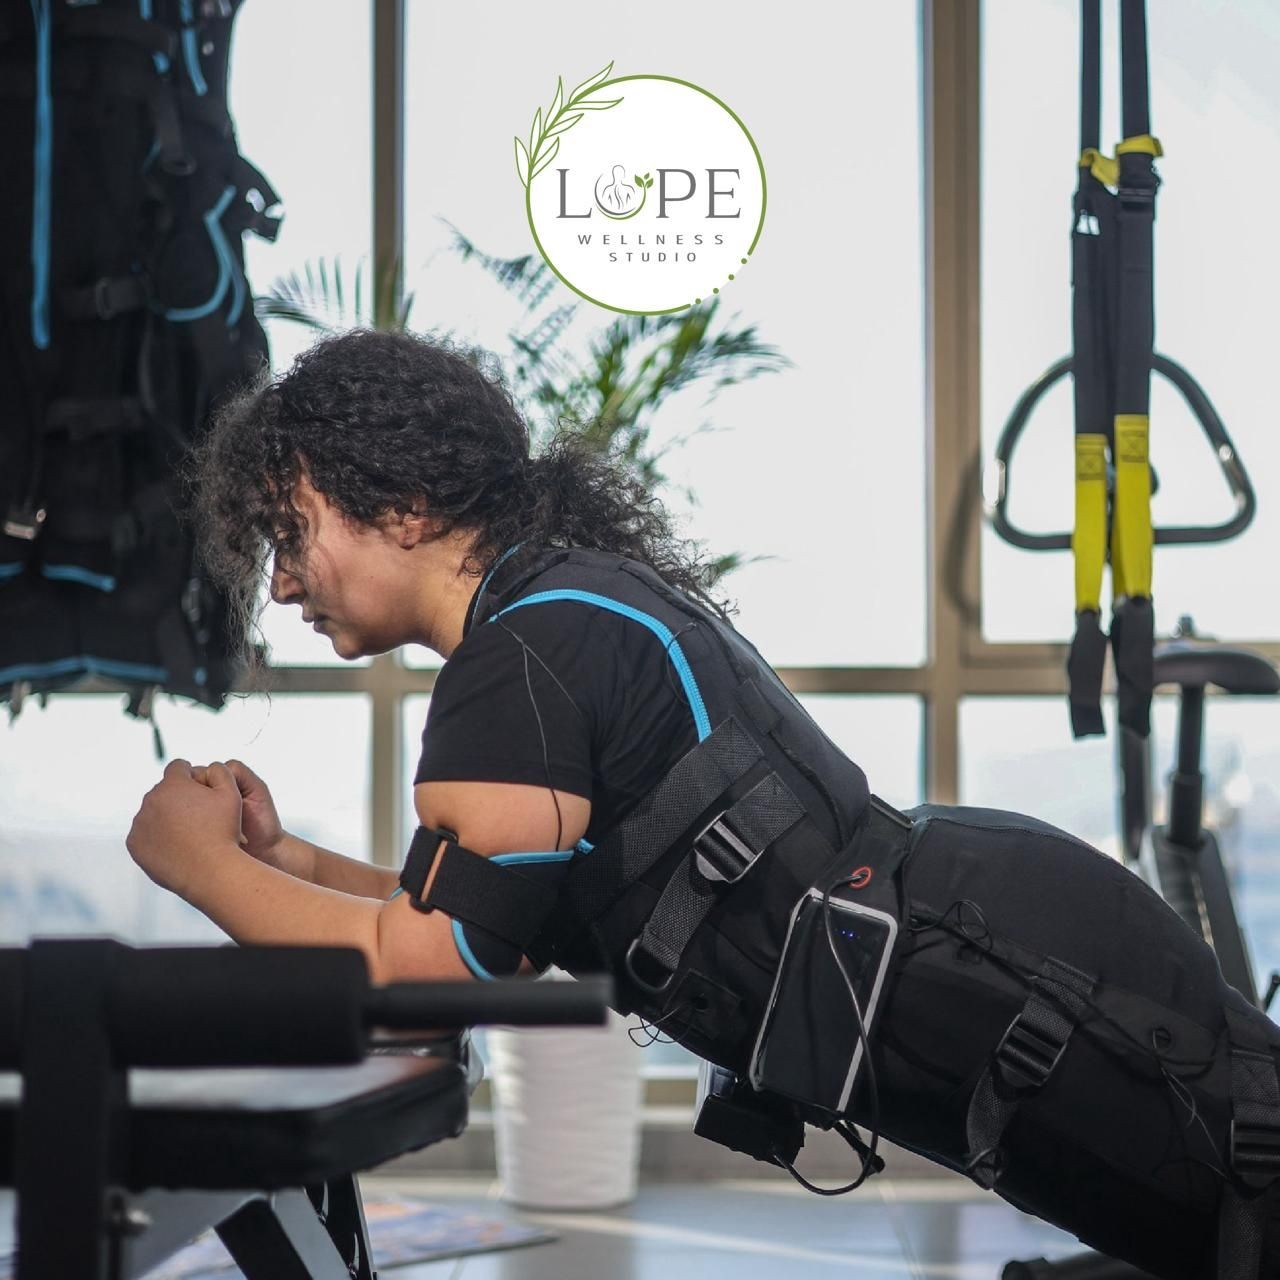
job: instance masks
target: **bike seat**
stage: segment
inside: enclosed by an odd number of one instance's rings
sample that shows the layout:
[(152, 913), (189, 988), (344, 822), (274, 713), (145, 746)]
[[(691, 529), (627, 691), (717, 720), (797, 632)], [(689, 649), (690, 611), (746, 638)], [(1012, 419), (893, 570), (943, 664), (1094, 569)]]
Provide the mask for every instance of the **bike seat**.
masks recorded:
[(1258, 654), (1248, 650), (1184, 640), (1176, 640), (1157, 645), (1154, 655), (1154, 685), (1173, 684), (1183, 687), (1203, 687), (1212, 683), (1230, 694), (1274, 695), (1280, 692), (1280, 675), (1270, 661)]

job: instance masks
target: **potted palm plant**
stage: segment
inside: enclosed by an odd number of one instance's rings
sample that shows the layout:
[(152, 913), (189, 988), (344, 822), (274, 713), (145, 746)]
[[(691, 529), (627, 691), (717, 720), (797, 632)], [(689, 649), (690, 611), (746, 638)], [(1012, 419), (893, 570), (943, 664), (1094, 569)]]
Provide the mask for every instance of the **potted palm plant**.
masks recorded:
[[(712, 379), (707, 403), (719, 389), (786, 366), (786, 357), (758, 340), (754, 326), (736, 329), (719, 323), (719, 296), (675, 315), (618, 315), (584, 338), (572, 336), (582, 304), (536, 254), (511, 259), (490, 256), (454, 228), (452, 250), (481, 269), (522, 304), (522, 322), (508, 333), (509, 351), (496, 351), (514, 397), (524, 410), (535, 446), (566, 424), (604, 451), (618, 451), (654, 493), (668, 485), (659, 462), (688, 435), (655, 448), (651, 432), (660, 409), (678, 390)], [(625, 1022), (616, 1016), (605, 1030), (492, 1030), (486, 1040), (493, 1065), (497, 1155), (506, 1199), (536, 1208), (594, 1208), (622, 1203), (634, 1197), (639, 1154), (642, 1055), (633, 1048)], [(327, 330), (351, 327), (408, 328), (416, 305), (413, 295), (404, 295), (401, 265), (392, 259), (369, 273), (361, 263), (350, 280), (339, 263), (318, 262), (279, 280), (258, 304), (260, 314)], [(730, 553), (713, 558), (716, 581), (745, 562), (740, 554)], [(713, 429), (704, 421), (692, 434)]]

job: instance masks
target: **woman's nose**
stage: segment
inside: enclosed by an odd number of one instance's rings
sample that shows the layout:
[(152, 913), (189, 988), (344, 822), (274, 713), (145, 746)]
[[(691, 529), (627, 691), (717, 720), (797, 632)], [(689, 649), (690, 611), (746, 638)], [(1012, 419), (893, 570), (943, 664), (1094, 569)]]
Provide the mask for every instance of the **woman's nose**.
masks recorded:
[(279, 604), (285, 604), (298, 597), (301, 593), (301, 586), (297, 579), (281, 566), (278, 560), (273, 563), (270, 590), (270, 594), (273, 601)]

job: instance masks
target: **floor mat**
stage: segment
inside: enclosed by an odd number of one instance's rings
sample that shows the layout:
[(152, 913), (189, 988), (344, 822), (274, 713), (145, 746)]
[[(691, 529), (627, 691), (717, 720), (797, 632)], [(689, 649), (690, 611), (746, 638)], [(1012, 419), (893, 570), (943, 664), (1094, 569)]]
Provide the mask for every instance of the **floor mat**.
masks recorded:
[[(375, 1270), (551, 1241), (557, 1238), (554, 1233), (509, 1219), (488, 1216), (468, 1209), (443, 1206), (410, 1197), (369, 1194), (363, 1200)], [(147, 1273), (144, 1280), (231, 1280), (242, 1275), (212, 1229)], [(11, 1280), (14, 1259), (11, 1255), (0, 1263), (0, 1280)]]

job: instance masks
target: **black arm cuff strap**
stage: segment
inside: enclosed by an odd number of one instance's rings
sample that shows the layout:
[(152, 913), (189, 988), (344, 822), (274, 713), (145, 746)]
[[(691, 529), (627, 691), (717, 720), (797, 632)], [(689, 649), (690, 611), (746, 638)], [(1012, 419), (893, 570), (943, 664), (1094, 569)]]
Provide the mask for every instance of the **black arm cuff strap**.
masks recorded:
[[(453, 832), (419, 826), (414, 834), (399, 881), (414, 907), (425, 913), (438, 909), (455, 919), (484, 930), (524, 951), (527, 944), (538, 932), (556, 900), (557, 890), (521, 874), (518, 868), (499, 864), (458, 844)], [(429, 894), (422, 894), (442, 840), (446, 843), (439, 853), (440, 865)]]

